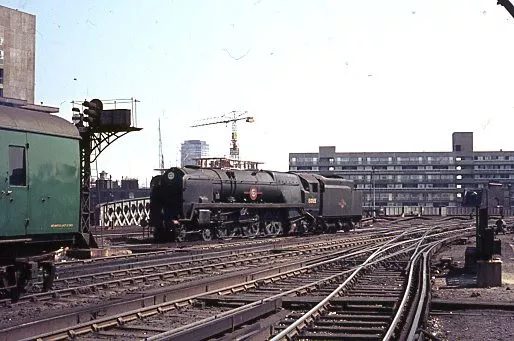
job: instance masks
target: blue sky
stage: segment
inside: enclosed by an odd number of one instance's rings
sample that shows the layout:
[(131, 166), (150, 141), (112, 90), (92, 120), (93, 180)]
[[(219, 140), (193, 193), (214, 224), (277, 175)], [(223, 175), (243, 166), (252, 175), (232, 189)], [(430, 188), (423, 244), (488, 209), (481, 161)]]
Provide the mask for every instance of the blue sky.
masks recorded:
[(514, 78), (514, 20), (495, 0), (285, 1), (272, 0), (180, 1), (6, 1), (3, 5), (36, 15), (36, 102), (61, 107), (60, 116), (71, 119), (70, 100), (125, 98), (138, 98), (138, 125), (144, 131), (129, 134), (116, 142), (99, 157), (98, 166), (118, 179), (123, 176), (136, 177), (143, 183), (149, 180), (158, 164), (158, 119), (161, 118), (165, 164), (173, 167), (179, 159), (180, 143), (187, 139), (200, 139), (208, 141), (213, 155), (228, 155), (231, 126), (188, 127), (196, 121), (237, 110), (246, 111), (256, 119), (255, 123), (238, 123), (241, 158), (266, 162), (264, 168), (285, 171), (288, 167), (288, 152), (317, 152), (319, 145), (334, 145), (339, 152), (380, 151), (449, 151), (452, 131), (474, 131), (475, 150), (514, 150), (514, 139), (510, 138), (513, 124), (514, 100), (512, 93)]

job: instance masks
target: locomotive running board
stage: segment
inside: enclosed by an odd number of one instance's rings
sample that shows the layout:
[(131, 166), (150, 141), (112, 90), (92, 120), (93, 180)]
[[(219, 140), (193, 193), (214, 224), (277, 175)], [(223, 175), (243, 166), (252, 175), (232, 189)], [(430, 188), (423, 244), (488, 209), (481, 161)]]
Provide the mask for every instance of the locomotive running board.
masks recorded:
[(218, 209), (229, 208), (227, 209), (234, 208), (240, 208), (257, 209), (272, 208), (277, 209), (284, 208), (299, 209), (305, 206), (302, 204), (284, 204), (262, 203), (192, 203), (192, 209), (210, 209), (214, 208)]

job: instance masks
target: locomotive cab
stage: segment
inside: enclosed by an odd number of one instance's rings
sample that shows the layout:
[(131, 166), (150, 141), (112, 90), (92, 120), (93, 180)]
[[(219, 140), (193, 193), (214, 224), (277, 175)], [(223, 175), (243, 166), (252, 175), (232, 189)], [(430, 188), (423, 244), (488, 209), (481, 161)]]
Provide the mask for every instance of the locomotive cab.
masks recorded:
[(313, 175), (309, 174), (298, 174), (301, 182), (302, 186), (301, 194), (302, 202), (305, 206), (306, 210), (310, 213), (317, 216), (320, 208), (320, 184), (318, 180)]

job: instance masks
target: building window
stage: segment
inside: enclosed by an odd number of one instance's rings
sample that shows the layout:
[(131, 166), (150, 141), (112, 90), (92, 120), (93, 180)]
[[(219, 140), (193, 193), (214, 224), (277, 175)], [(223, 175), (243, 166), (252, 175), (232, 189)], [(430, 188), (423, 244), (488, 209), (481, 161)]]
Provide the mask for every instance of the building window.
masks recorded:
[(0, 84), (4, 84), (3, 83), (4, 69), (2, 68), (0, 68)]
[(26, 165), (25, 148), (17, 146), (9, 146), (9, 181), (10, 185), (15, 186), (26, 186)]
[(3, 97), (3, 88), (0, 88), (0, 97)]

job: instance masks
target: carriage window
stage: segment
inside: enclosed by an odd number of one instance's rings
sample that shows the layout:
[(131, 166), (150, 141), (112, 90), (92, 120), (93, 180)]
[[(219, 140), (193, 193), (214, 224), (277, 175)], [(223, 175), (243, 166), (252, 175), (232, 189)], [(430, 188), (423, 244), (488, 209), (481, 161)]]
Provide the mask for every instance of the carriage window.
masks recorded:
[(25, 148), (17, 146), (9, 146), (9, 169), (10, 167), (9, 176), (9, 181), (10, 185), (17, 186), (26, 186), (26, 165)]
[(314, 184), (313, 182), (312, 187), (312, 192), (318, 192), (318, 184)]

